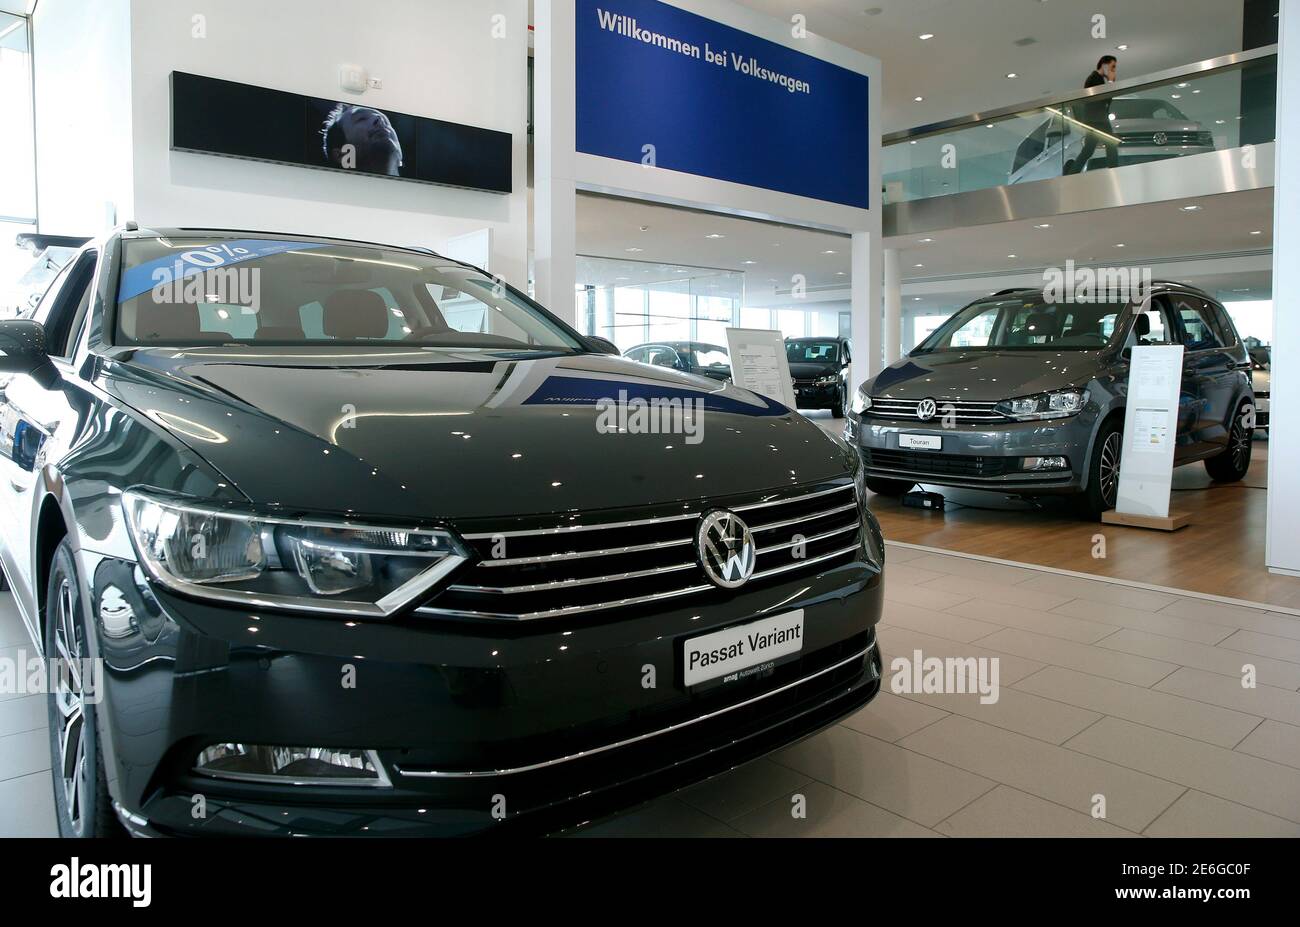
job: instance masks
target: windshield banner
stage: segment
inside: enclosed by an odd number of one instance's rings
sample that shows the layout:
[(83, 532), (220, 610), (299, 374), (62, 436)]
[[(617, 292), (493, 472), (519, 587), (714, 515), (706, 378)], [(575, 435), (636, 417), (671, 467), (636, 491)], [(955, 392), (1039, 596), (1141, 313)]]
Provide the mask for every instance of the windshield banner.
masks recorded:
[(229, 240), (168, 255), (124, 270), (119, 285), (118, 302), (125, 302), (157, 287), (166, 287), (178, 281), (213, 270), (285, 252), (307, 250), (325, 247), (327, 243), (299, 241), (256, 239)]

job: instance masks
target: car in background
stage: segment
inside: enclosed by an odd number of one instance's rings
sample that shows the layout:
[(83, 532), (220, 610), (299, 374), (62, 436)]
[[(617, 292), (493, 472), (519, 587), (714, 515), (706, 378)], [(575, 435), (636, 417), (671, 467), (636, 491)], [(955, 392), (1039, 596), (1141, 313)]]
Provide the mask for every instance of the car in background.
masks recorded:
[(1255, 430), (1267, 433), (1269, 429), (1271, 405), (1271, 349), (1263, 345), (1249, 348), (1252, 381), (1255, 397)]
[[(1127, 165), (1215, 151), (1214, 135), (1200, 123), (1188, 117), (1168, 101), (1155, 98), (1117, 98), (1110, 101), (1111, 133), (1119, 140), (1117, 145), (1118, 167)], [(1082, 148), (1084, 127), (1060, 114), (1054, 114), (1037, 127), (1017, 148), (1008, 179), (1011, 184), (1060, 177), (1064, 164), (1076, 157)], [(1094, 158), (1104, 161), (1105, 147), (1099, 143)]]
[(728, 349), (722, 346), (700, 342), (684, 341), (670, 341), (649, 343), (638, 345), (623, 352), (623, 356), (639, 362), (708, 377), (725, 383), (732, 380)]
[(845, 436), (862, 451), (869, 490), (899, 496), (919, 483), (987, 490), (1018, 497), (1063, 494), (1076, 497), (1087, 514), (1094, 518), (1117, 504), (1131, 347), (1150, 344), (1182, 344), (1184, 356), (1173, 465), (1202, 461), (1214, 481), (1242, 480), (1250, 466), (1254, 400), (1248, 353), (1224, 308), (1201, 289), (1170, 282), (1157, 282), (1146, 302), (1047, 302), (1037, 289), (1007, 290), (976, 301), (958, 311), (908, 355), (862, 385), (854, 399)]
[[(32, 319), (0, 321), (0, 372), (11, 377), (0, 397), (0, 566), (33, 647), (57, 672), (46, 698), (54, 807), (60, 834), (417, 836), (564, 830), (708, 778), (807, 737), (858, 710), (880, 690), (883, 665), (875, 636), (883, 601), (883, 536), (864, 502), (859, 456), (841, 440), (781, 404), (743, 389), (605, 354), (523, 293), (479, 269), (423, 250), (301, 235), (128, 226), (87, 244), (54, 280)], [(697, 409), (693, 430), (609, 426), (609, 410), (681, 409), (687, 400)]]
[(849, 381), (851, 358), (851, 341), (845, 338), (802, 337), (785, 339), (785, 346), (798, 408), (817, 409), (829, 409), (834, 418), (843, 418), (846, 404), (851, 392)]

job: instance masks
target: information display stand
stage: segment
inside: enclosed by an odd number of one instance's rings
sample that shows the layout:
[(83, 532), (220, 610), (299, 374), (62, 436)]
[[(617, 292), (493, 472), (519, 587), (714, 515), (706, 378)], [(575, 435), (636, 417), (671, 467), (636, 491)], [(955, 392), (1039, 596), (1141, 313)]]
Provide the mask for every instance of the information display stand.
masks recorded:
[(727, 336), (733, 382), (739, 386), (783, 403), (792, 409), (796, 408), (794, 389), (785, 348), (784, 337), (780, 331), (764, 329), (727, 328)]
[(1189, 523), (1186, 513), (1170, 513), (1170, 498), (1184, 349), (1182, 345), (1139, 345), (1132, 348), (1117, 504), (1114, 510), (1103, 514), (1103, 523), (1173, 531)]

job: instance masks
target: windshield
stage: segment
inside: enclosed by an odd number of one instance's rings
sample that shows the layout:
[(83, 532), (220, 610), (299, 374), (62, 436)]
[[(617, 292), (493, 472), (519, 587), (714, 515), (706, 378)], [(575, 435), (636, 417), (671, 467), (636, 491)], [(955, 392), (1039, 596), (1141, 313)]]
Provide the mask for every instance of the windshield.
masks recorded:
[(1114, 99), (1111, 103), (1110, 112), (1117, 119), (1165, 119), (1185, 121), (1189, 118), (1173, 105), (1157, 99)]
[(971, 351), (998, 350), (1097, 350), (1109, 344), (1126, 303), (1047, 303), (1040, 292), (1012, 296), (996, 297), (978, 301), (959, 311), (921, 343), (912, 353), (954, 350)]
[(483, 272), (450, 263), (446, 258), (372, 246), (309, 241), (194, 237), (125, 240), (114, 340), (119, 344), (184, 346), (248, 343), (285, 346), (411, 345), (512, 350), (583, 351), (581, 344), (526, 297)]
[(790, 341), (786, 343), (787, 356), (790, 363), (832, 363), (838, 360), (838, 345), (832, 341)]

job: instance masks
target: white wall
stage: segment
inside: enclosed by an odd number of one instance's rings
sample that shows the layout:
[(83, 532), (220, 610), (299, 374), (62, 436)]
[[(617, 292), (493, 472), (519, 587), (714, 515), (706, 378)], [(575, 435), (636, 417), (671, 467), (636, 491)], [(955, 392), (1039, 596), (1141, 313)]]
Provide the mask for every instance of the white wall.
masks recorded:
[[(131, 0), (135, 216), (141, 225), (200, 225), (320, 234), (437, 248), (448, 238), (490, 226), (494, 232), (493, 270), (520, 288), (526, 287), (527, 173), (527, 0), (367, 0), (210, 0), (198, 6), (167, 0)], [(513, 133), (513, 194), (501, 195), (169, 150), (169, 72), (177, 70), (326, 98), (355, 100), (376, 107)], [(383, 81), (383, 88), (355, 96), (339, 89), (339, 66), (358, 64)], [(206, 16), (206, 38), (193, 37), (195, 14)], [(493, 16), (502, 13), (505, 37), (493, 37)], [(239, 119), (239, 114), (212, 114), (213, 118)]]
[(128, 93), (131, 65), (129, 0), (41, 0), (33, 14), (33, 71), (36, 120), (38, 227), (42, 233), (92, 236), (111, 226), (114, 211), (119, 219), (129, 217), (133, 209), (131, 157), (131, 101)]
[(1300, 576), (1300, 481), (1296, 477), (1296, 462), (1300, 457), (1300, 313), (1293, 301), (1281, 295), (1294, 293), (1300, 285), (1300, 0), (1283, 0), (1281, 10), (1279, 58), (1274, 227), (1274, 342), (1272, 360), (1266, 563), (1272, 569)]

